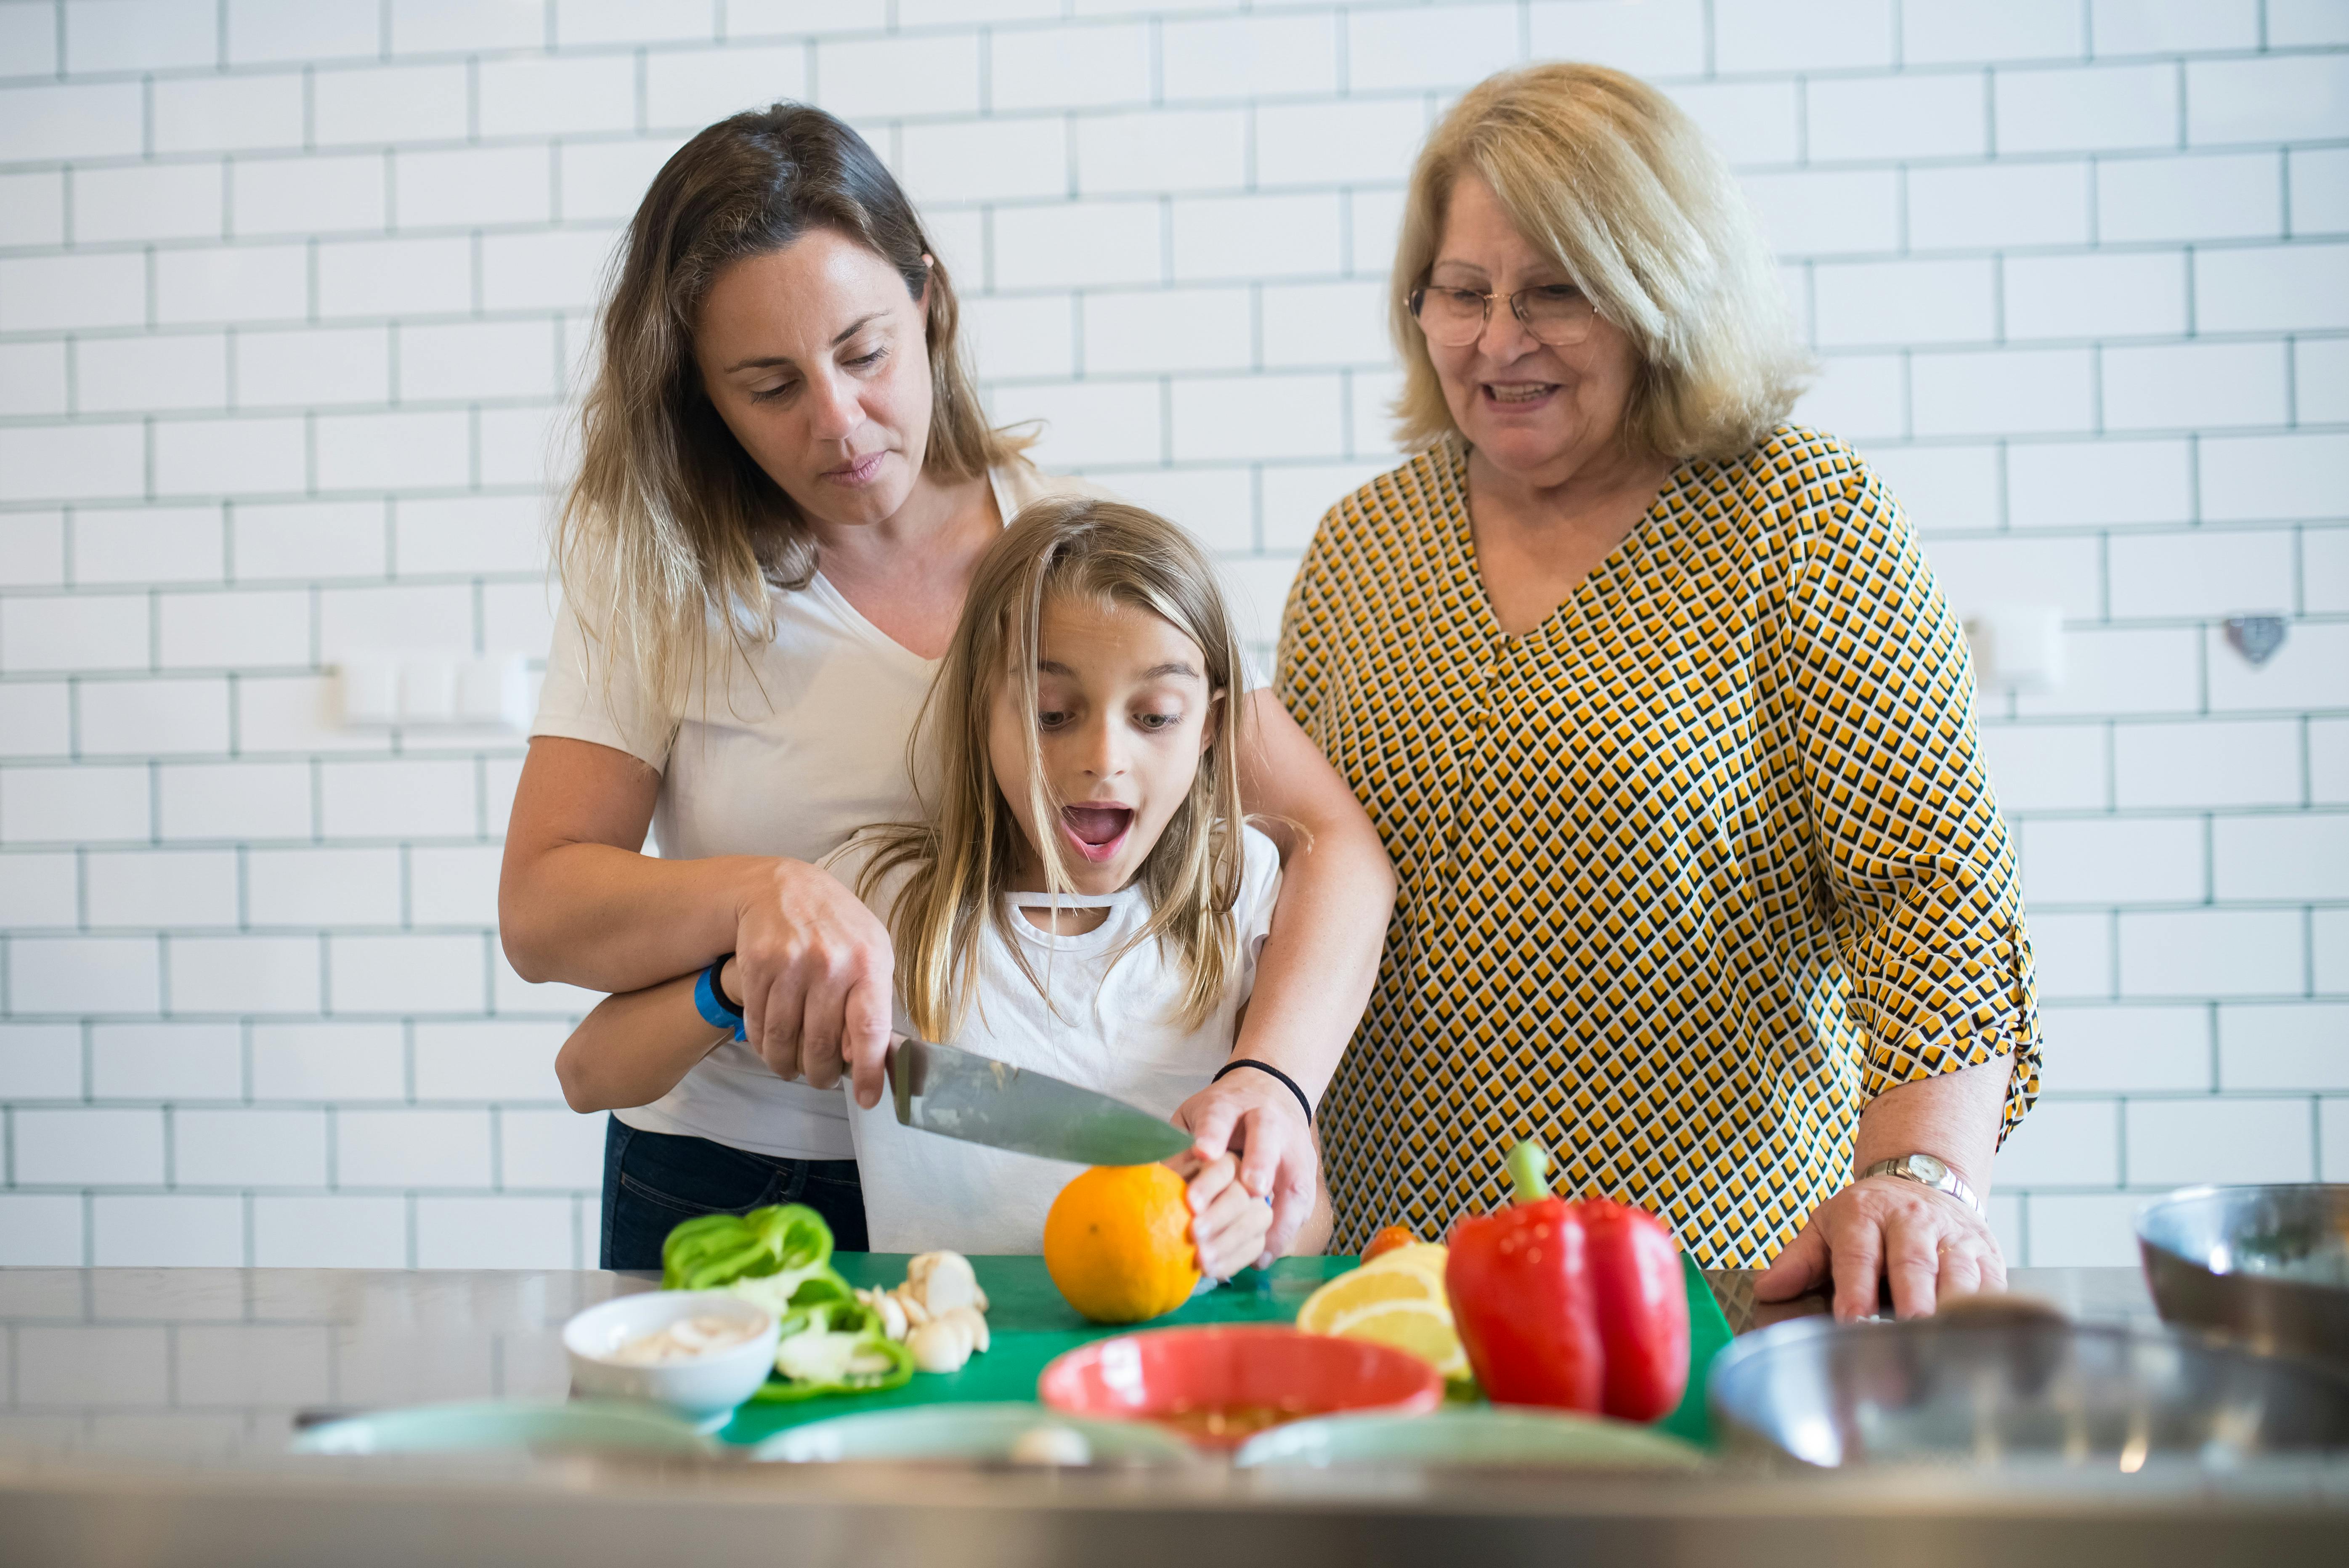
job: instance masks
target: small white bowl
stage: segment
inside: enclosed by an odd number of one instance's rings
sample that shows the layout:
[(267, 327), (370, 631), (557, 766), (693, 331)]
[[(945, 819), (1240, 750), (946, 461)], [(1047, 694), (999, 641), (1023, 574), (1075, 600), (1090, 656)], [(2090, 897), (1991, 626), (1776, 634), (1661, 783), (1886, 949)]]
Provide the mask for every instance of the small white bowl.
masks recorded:
[[(768, 1310), (728, 1293), (655, 1291), (620, 1296), (581, 1312), (567, 1321), (563, 1335), (576, 1392), (585, 1396), (646, 1400), (669, 1408), (708, 1427), (722, 1425), (726, 1415), (748, 1398), (772, 1370), (779, 1336), (779, 1323)], [(742, 1343), (687, 1360), (656, 1365), (627, 1364), (610, 1359), (623, 1346), (696, 1315), (718, 1316), (755, 1327), (755, 1336)]]

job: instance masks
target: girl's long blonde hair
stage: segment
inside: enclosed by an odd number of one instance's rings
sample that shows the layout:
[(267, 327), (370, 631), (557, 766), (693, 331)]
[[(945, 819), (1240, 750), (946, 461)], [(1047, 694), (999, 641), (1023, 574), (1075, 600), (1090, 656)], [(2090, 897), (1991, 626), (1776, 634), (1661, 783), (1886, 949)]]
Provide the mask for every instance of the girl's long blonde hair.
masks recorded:
[[(1020, 511), (978, 564), (957, 632), (927, 696), (913, 745), (935, 747), (936, 793), (923, 822), (874, 828), (880, 845), (859, 877), (858, 896), (869, 898), (893, 870), (911, 868), (889, 913), (901, 995), (914, 1027), (929, 1039), (951, 1040), (969, 1015), (979, 923), (990, 920), (1041, 993), (1046, 988), (1013, 939), (1007, 892), (1022, 832), (995, 779), (988, 748), (992, 710), (1006, 680), (1016, 680), (1028, 758), (1030, 818), (1040, 827), (1057, 820), (1063, 802), (1050, 795), (1035, 725), (1041, 618), (1047, 603), (1071, 599), (1142, 609), (1164, 620), (1199, 646), (1210, 693), (1210, 738), (1190, 791), (1143, 861), (1138, 878), (1151, 912), (1144, 926), (1119, 953), (1154, 939), (1169, 950), (1186, 981), (1180, 1022), (1194, 1028), (1211, 1016), (1232, 983), (1240, 958), (1234, 915), (1244, 862), (1238, 765), (1243, 732), (1243, 657), (1214, 567), (1180, 527), (1137, 507), (1084, 497), (1040, 500)], [(1072, 891), (1057, 839), (1047, 831), (1035, 846), (1051, 891)]]
[(562, 507), (554, 549), (565, 598), (604, 655), (604, 668), (627, 667), (656, 701), (678, 701), (723, 642), (766, 642), (775, 634), (768, 588), (803, 589), (816, 570), (816, 548), (791, 499), (738, 443), (705, 393), (693, 346), (698, 316), (716, 277), (734, 262), (781, 251), (812, 229), (829, 229), (859, 242), (888, 263), (916, 299), (926, 285), (926, 334), (934, 403), (922, 465), (929, 475), (965, 481), (1016, 457), (1025, 442), (989, 427), (957, 340), (958, 304), (953, 284), (902, 188), (857, 132), (820, 108), (784, 102), (711, 124), (678, 149), (654, 178), (631, 222), (597, 322), (596, 372), (583, 407), (581, 464)]

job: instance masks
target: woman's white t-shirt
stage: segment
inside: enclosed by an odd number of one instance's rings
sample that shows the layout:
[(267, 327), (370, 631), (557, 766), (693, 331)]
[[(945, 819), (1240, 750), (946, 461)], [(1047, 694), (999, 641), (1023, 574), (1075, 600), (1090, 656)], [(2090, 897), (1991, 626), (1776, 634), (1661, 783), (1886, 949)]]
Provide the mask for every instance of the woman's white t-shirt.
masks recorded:
[[(1036, 976), (1048, 982), (1056, 1007), (1049, 1006), (992, 922), (983, 923), (974, 973), (976, 1003), (954, 1046), (1106, 1093), (1163, 1117), (1206, 1086), (1228, 1057), (1277, 899), (1280, 872), (1277, 850), (1268, 838), (1246, 829), (1243, 882), (1233, 914), (1241, 946), (1238, 971), (1213, 1013), (1195, 1028), (1179, 1022), (1184, 980), (1155, 940), (1116, 953), (1149, 919), (1144, 893), (1136, 886), (1105, 896), (1061, 894), (1062, 907), (1108, 908), (1102, 926), (1082, 934), (1059, 935), (1036, 927), (1016, 906), (1050, 906), (1050, 894), (1010, 894), (1012, 928)], [(915, 1253), (942, 1248), (989, 1254), (1036, 1254), (1050, 1204), (1081, 1165), (993, 1149), (899, 1125), (887, 1095), (869, 1112), (843, 1096), (855, 1141), (871, 1247), (875, 1252)], [(856, 839), (831, 862), (835, 875), (854, 888), (873, 848), (868, 839)], [(885, 921), (905, 872), (894, 871), (868, 894), (868, 905)], [(895, 1027), (912, 1032), (901, 1007)]]
[[(819, 861), (864, 825), (916, 820), (920, 809), (906, 748), (938, 662), (919, 657), (873, 625), (819, 573), (806, 589), (771, 593), (777, 633), (771, 644), (730, 654), (710, 680), (673, 707), (654, 703), (624, 668), (613, 668), (607, 692), (602, 655), (566, 606), (559, 614), (533, 735), (581, 739), (627, 752), (664, 773), (652, 823), (657, 854), (673, 860), (745, 854)], [(728, 1041), (712, 1051), (660, 1100), (614, 1114), (636, 1130), (699, 1137), (771, 1156), (845, 1160), (854, 1152), (842, 1093), (778, 1078), (746, 1044)], [(1097, 487), (1014, 462), (989, 472), (995, 500), (1005, 521), (1030, 502), (1055, 494), (1108, 495)]]

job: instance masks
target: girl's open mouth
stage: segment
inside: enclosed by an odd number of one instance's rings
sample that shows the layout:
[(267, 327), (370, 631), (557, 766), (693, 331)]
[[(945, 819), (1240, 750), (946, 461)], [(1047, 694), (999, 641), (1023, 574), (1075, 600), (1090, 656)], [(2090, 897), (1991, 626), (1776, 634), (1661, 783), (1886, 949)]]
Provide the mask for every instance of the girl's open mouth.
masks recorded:
[(1122, 846), (1131, 828), (1134, 810), (1122, 806), (1072, 805), (1061, 809), (1061, 824), (1064, 839), (1085, 861), (1102, 864), (1114, 857)]

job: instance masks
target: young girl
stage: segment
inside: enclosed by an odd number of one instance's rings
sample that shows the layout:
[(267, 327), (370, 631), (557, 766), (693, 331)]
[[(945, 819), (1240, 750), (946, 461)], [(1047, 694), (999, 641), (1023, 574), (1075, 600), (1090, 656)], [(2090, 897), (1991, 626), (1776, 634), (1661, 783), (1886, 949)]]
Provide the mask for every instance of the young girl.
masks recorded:
[[(981, 562), (916, 737), (930, 751), (929, 821), (868, 828), (826, 863), (889, 926), (896, 957), (896, 1028), (1090, 1087), (1167, 1116), (1226, 1066), (1274, 907), (1279, 867), (1273, 844), (1242, 822), (1238, 802), (1242, 657), (1210, 562), (1179, 528), (1140, 509), (1085, 497), (1056, 497), (1023, 510)], [(1079, 1168), (899, 1127), (886, 1103), (866, 1109), (850, 1102), (873, 1248), (1034, 1253), (1051, 1200)], [(564, 1046), (556, 1065), (571, 1105), (585, 1112), (656, 1099), (729, 1035), (712, 1032), (688, 976), (601, 1003)], [(1268, 1205), (1238, 1183), (1231, 1156), (1206, 1162), (1184, 1161), (1202, 1270), (1223, 1278), (1257, 1257), (1270, 1220)], [(707, 975), (727, 1007), (739, 1006), (730, 957)], [(1299, 1237), (1299, 1249), (1319, 1251), (1328, 1232), (1325, 1208)]]

